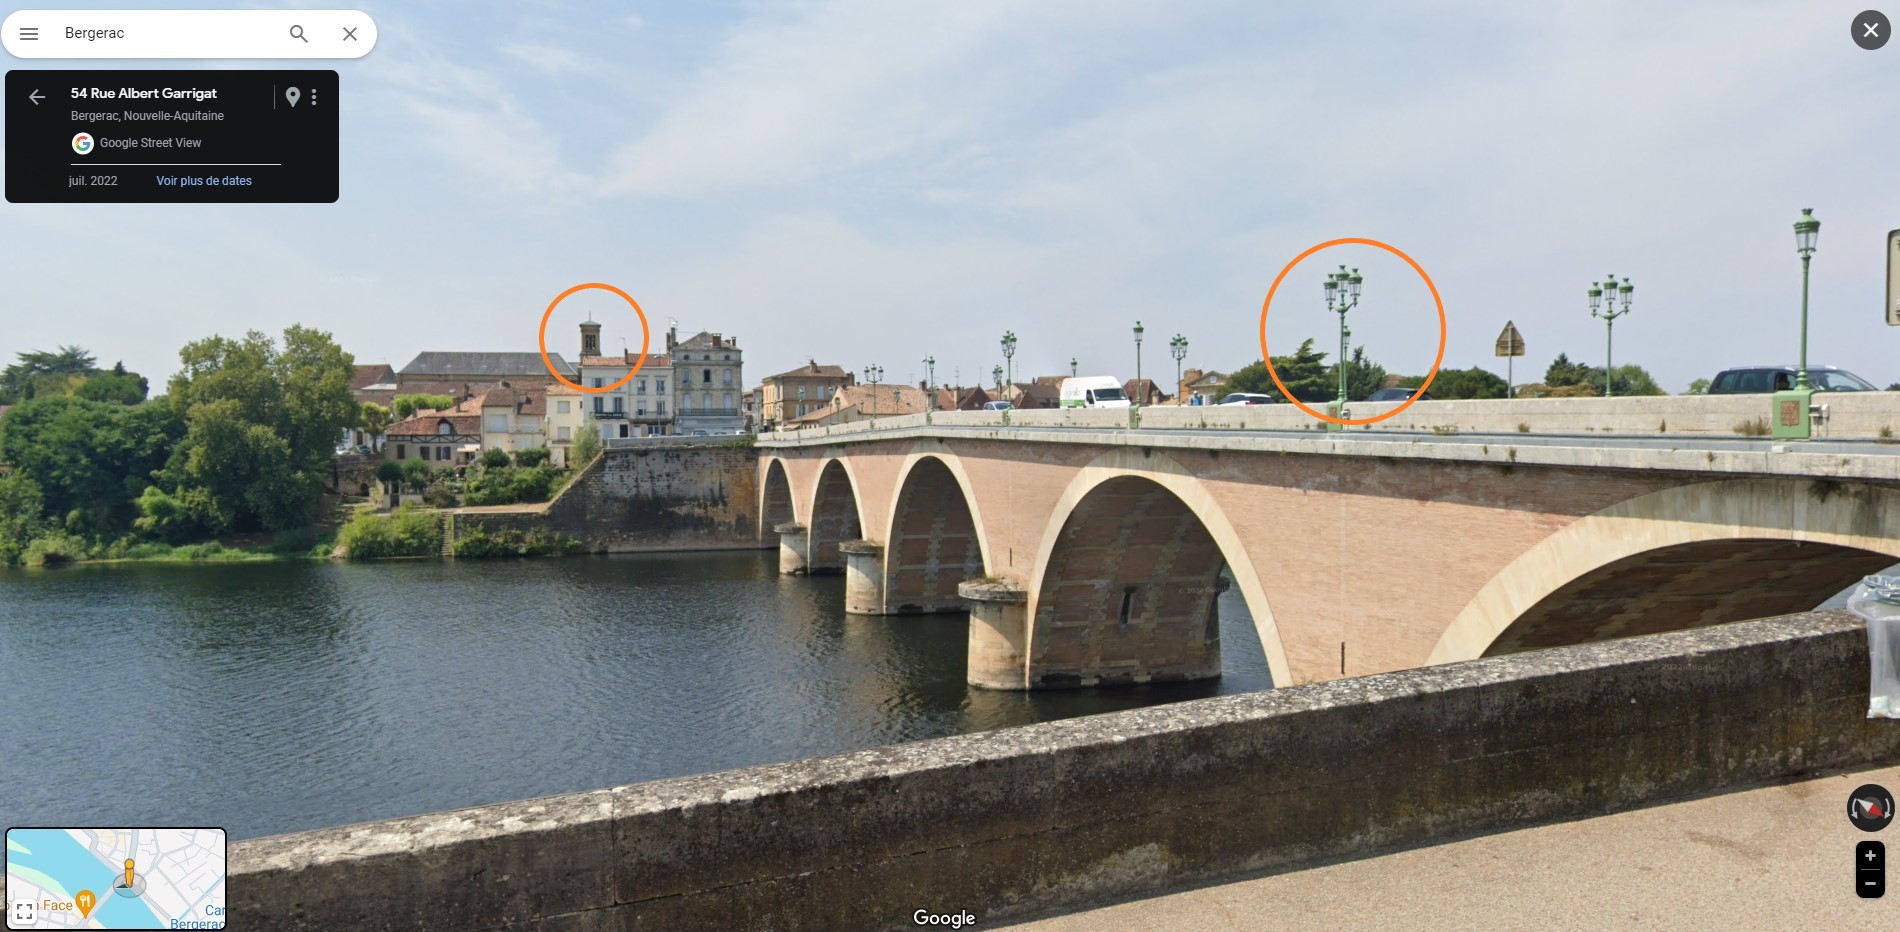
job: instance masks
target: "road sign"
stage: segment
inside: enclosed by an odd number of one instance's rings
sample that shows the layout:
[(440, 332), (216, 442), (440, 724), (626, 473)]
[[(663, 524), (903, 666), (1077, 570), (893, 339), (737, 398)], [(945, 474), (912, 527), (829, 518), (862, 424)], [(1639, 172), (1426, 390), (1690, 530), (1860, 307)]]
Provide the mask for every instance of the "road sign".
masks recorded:
[(1886, 321), (1890, 326), (1900, 326), (1900, 230), (1895, 230), (1888, 233), (1887, 258), (1887, 280), (1885, 313)]
[(1496, 342), (1496, 348), (1495, 355), (1499, 357), (1513, 357), (1525, 355), (1525, 345), (1522, 337), (1513, 322), (1508, 321)]

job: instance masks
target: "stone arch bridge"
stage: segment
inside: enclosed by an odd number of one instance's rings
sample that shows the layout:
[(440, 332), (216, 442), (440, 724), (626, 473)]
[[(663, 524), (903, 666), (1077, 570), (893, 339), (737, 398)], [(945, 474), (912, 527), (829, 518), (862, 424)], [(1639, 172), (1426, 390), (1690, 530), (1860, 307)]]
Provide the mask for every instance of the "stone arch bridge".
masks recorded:
[(1784, 446), (1730, 436), (1616, 437), (1245, 430), (1197, 419), (1159, 428), (1094, 421), (1107, 412), (1017, 412), (1014, 425), (993, 414), (911, 416), (840, 431), (766, 435), (759, 440), (760, 535), (778, 538), (783, 573), (847, 573), (847, 611), (877, 615), (966, 611), (970, 618), (968, 680), (991, 688), (1024, 689), (1204, 678), (1221, 671), (1215, 595), (1231, 584), (1249, 607), (1276, 684), (1304, 683), (1576, 642), (1679, 629), (1808, 610), (1865, 575), (1900, 561), (1900, 457), (1875, 442), (1828, 441)]

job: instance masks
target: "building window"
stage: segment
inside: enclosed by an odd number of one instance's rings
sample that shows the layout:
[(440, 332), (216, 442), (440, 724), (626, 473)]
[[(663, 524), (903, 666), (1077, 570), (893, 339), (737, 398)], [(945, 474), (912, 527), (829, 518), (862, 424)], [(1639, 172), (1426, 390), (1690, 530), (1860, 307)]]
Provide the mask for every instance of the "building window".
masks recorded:
[(565, 442), (571, 440), (571, 428), (567, 426), (560, 426), (557, 430), (557, 440)]
[(570, 402), (566, 400), (559, 400), (557, 403), (557, 413), (564, 414), (570, 413)]
[(619, 425), (619, 436), (626, 439), (629, 435), (629, 425), (622, 423), (624, 424)]
[(692, 396), (688, 395), (682, 395), (680, 410), (682, 414), (690, 413), (693, 409), (693, 403)]
[(454, 432), (453, 424), (447, 420), (438, 422), (437, 431), (438, 436), (452, 436)]
[(505, 433), (509, 431), (508, 420), (508, 415), (504, 414), (492, 414), (487, 417), (487, 430), (491, 433)]
[(734, 402), (732, 393), (728, 393), (723, 396), (723, 404), (725, 411), (730, 412), (734, 410)]
[(702, 383), (711, 383), (711, 369), (706, 369), (702, 371)]
[(596, 414), (604, 412), (604, 401), (601, 397), (597, 396), (593, 400), (593, 409)]
[(702, 408), (708, 411), (713, 410), (712, 397), (711, 393), (703, 393), (701, 397)]
[(656, 415), (662, 417), (666, 416), (666, 404), (665, 400), (659, 400), (656, 404)]
[(397, 444), (395, 451), (397, 460), (402, 460), (406, 458), (406, 444)]
[(593, 377), (591, 387), (596, 388), (601, 388), (603, 385), (603, 379), (600, 377)]
[(729, 386), (732, 384), (733, 380), (732, 370), (728, 369), (723, 370), (723, 383)]
[(451, 457), (451, 447), (447, 446), (439, 447), (437, 458), (440, 461), (448, 461)]
[(664, 394), (666, 390), (664, 380), (655, 380), (655, 392), (657, 393)]
[(647, 392), (647, 379), (640, 379), (637, 383), (637, 393), (644, 394)]
[(725, 360), (730, 361), (731, 357), (729, 353), (725, 354), (721, 357)]
[(623, 413), (623, 396), (615, 395), (612, 400), (613, 404), (612, 406), (615, 413)]

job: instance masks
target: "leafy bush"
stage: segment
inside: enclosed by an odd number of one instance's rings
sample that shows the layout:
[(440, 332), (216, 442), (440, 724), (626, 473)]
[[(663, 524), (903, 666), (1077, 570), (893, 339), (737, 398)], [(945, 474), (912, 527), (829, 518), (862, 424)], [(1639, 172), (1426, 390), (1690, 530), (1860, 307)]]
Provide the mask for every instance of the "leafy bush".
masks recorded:
[(423, 494), (424, 503), (434, 508), (452, 508), (460, 504), (458, 497), (454, 491), (445, 484), (431, 484)]
[(518, 557), (580, 552), (586, 548), (580, 542), (539, 527), (524, 531), (509, 528), (485, 529), (478, 526), (455, 540), (454, 553), (459, 558)]
[(25, 549), (20, 562), (29, 567), (53, 566), (75, 562), (87, 558), (87, 548), (81, 539), (63, 533), (56, 532), (34, 539)]
[(468, 480), (464, 498), (468, 505), (498, 505), (547, 501), (557, 475), (555, 470), (545, 465), (531, 468), (485, 469)]
[(27, 475), (15, 472), (0, 477), (0, 566), (16, 564), (20, 561), (31, 540), (43, 527), (43, 497), (38, 486)]
[(428, 482), (432, 471), (427, 462), (419, 459), (404, 460), (401, 467), (404, 480), (413, 491), (421, 492)]
[(349, 559), (358, 560), (438, 555), (441, 545), (441, 525), (438, 516), (431, 512), (420, 511), (405, 505), (391, 515), (385, 516), (369, 512), (360, 512), (340, 530), (338, 539)]
[(542, 465), (548, 461), (552, 452), (546, 447), (536, 447), (519, 450), (514, 455), (516, 465), (525, 468), (530, 468)]
[(485, 468), (493, 470), (507, 468), (511, 463), (511, 459), (508, 453), (499, 449), (489, 448), (482, 453), (481, 462)]

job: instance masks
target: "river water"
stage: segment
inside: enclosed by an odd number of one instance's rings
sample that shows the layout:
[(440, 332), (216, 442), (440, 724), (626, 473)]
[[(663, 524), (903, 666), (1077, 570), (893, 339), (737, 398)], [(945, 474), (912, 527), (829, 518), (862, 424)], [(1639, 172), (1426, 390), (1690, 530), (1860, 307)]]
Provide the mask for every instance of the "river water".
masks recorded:
[(977, 690), (964, 684), (967, 619), (960, 615), (863, 617), (843, 613), (843, 578), (778, 575), (775, 551), (508, 561), (80, 566), (50, 571), (0, 570), (0, 825), (219, 826), (242, 838), (610, 786), (1268, 687), (1270, 681), (1255, 631), (1235, 590), (1221, 595), (1224, 678), (1213, 682), (1023, 694)]

